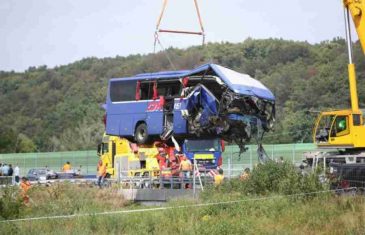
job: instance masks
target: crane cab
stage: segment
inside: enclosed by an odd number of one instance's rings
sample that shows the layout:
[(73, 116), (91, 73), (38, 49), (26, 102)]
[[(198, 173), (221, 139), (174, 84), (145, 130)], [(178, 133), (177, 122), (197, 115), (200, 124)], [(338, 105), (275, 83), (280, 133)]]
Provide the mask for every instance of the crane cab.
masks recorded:
[(365, 148), (365, 133), (364, 118), (362, 112), (354, 112), (351, 110), (341, 110), (337, 111), (322, 112), (318, 117), (314, 128), (313, 135), (313, 141), (317, 144), (318, 148), (341, 148), (348, 149), (361, 148)]

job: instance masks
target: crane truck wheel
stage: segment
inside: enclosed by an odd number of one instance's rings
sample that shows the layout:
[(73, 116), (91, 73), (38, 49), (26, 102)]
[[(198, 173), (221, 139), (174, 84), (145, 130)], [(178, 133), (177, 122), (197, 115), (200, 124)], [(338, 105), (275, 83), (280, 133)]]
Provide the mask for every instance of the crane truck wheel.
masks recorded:
[(145, 144), (147, 143), (149, 138), (147, 129), (147, 125), (145, 123), (141, 123), (136, 127), (135, 132), (135, 136), (134, 134), (135, 141), (139, 144)]

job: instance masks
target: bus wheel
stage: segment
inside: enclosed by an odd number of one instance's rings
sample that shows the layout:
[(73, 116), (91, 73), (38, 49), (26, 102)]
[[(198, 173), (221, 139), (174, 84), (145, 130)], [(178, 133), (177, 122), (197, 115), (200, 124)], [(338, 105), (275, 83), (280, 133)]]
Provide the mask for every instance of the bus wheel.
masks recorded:
[(140, 123), (135, 130), (135, 141), (139, 144), (143, 144), (147, 143), (148, 139), (148, 135), (147, 126), (145, 123)]

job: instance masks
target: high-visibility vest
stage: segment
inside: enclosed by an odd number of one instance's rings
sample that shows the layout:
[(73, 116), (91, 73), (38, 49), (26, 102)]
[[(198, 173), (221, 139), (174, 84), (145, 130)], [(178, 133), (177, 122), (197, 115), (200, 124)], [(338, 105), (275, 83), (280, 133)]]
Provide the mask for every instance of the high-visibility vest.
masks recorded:
[(181, 165), (181, 169), (184, 171), (190, 171), (191, 169), (191, 164), (188, 160), (184, 160), (180, 163)]
[(106, 165), (105, 164), (101, 164), (103, 165), (99, 166), (99, 171), (98, 172), (99, 176), (105, 176), (106, 174)]
[(31, 184), (27, 181), (23, 182), (23, 180), (20, 185), (21, 188), (24, 195), (25, 195), (30, 188), (31, 186)]
[(214, 176), (214, 183), (216, 186), (221, 184), (223, 182), (224, 178), (224, 176), (219, 174), (218, 174)]
[(65, 164), (63, 167), (63, 171), (66, 171), (71, 170), (71, 165), (69, 164)]

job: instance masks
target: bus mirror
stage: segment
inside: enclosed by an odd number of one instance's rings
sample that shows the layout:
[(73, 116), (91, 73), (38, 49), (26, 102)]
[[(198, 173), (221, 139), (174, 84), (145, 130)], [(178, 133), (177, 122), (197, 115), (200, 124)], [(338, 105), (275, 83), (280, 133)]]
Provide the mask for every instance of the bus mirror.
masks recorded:
[(101, 145), (103, 144), (98, 144), (97, 149), (97, 155), (100, 156), (101, 154)]
[(107, 115), (106, 112), (103, 116), (103, 121), (105, 127), (106, 125), (107, 119)]

